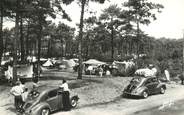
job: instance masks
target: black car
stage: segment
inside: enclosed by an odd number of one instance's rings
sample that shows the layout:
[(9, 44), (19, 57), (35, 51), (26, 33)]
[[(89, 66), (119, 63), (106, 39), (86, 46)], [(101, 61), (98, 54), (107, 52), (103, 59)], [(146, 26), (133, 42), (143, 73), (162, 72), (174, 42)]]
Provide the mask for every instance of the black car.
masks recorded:
[(144, 98), (146, 98), (150, 95), (155, 94), (164, 94), (166, 89), (166, 84), (163, 83), (159, 81), (160, 80), (156, 77), (134, 77), (130, 82), (128, 86), (124, 89), (123, 94), (127, 96), (127, 95), (131, 95), (140, 96)]

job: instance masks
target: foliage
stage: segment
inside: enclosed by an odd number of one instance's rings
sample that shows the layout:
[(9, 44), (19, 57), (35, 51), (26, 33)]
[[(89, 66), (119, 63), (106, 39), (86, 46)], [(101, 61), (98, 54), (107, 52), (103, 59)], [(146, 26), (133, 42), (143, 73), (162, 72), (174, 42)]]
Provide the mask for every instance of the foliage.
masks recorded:
[[(20, 7), (19, 12), (23, 21), (23, 44), (25, 49), (28, 53), (25, 55), (36, 55), (38, 52), (38, 43), (41, 42), (40, 49), (40, 57), (79, 57), (80, 54), (83, 59), (95, 58), (104, 61), (112, 61), (117, 60), (121, 61), (126, 60), (133, 58), (137, 55), (146, 55), (137, 60), (138, 68), (143, 67), (150, 63), (156, 64), (160, 69), (161, 73), (166, 68), (170, 69), (172, 76), (176, 76), (178, 72), (181, 73), (182, 53), (182, 40), (171, 40), (166, 38), (156, 39), (148, 35), (149, 33), (142, 32), (140, 25), (147, 25), (156, 19), (156, 13), (161, 11), (163, 7), (162, 5), (153, 3), (146, 0), (129, 0), (126, 2), (122, 2), (123, 4), (121, 8), (116, 5), (111, 5), (103, 10), (102, 14), (98, 18), (95, 14), (90, 17), (86, 18), (84, 17), (85, 9), (81, 18), (80, 28), (80, 32), (76, 35), (76, 29), (73, 28), (61, 22), (57, 25), (48, 20), (48, 17), (56, 18), (57, 15), (61, 15), (65, 19), (72, 21), (69, 16), (62, 7), (62, 3), (68, 5), (75, 0), (20, 0)], [(10, 30), (6, 29), (3, 30), (3, 40), (4, 52), (13, 51), (13, 41), (15, 37), (14, 30), (15, 32), (15, 27)], [(4, 0), (0, 3), (3, 3), (3, 10), (4, 14), (3, 17), (7, 19), (14, 19), (16, 10), (15, 4), (16, 0)], [(82, 3), (84, 2), (83, 8), (86, 8), (90, 0), (78, 0), (82, 9)], [(104, 3), (105, 0), (91, 0), (91, 1), (100, 3)], [(19, 42), (16, 46), (22, 46)], [(79, 52), (80, 48), (81, 48), (81, 55)], [(80, 47), (79, 49), (80, 42), (82, 47)], [(17, 48), (20, 50), (20, 47)]]

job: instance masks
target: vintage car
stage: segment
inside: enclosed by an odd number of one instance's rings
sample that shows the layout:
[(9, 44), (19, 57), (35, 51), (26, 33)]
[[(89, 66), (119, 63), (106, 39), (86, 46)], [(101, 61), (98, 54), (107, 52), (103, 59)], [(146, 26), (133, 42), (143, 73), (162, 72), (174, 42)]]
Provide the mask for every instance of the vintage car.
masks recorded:
[[(48, 89), (41, 92), (42, 93), (38, 92), (34, 93), (34, 97), (33, 95), (30, 96), (29, 94), (28, 99), (26, 102), (23, 107), (23, 115), (48, 115), (52, 112), (56, 111), (61, 110), (63, 109), (62, 96), (63, 92), (62, 89), (58, 88), (50, 88), (52, 89)], [(70, 100), (71, 108), (75, 108), (76, 107), (78, 103), (78, 99), (79, 99), (77, 95), (76, 95), (70, 98)]]
[(125, 88), (123, 92), (124, 96), (132, 95), (136, 96), (140, 96), (144, 98), (146, 98), (150, 95), (153, 94), (157, 94), (159, 93), (164, 94), (166, 89), (166, 84), (160, 82), (158, 78), (156, 77), (143, 77), (137, 76), (139, 77), (134, 77), (130, 82), (128, 86)]

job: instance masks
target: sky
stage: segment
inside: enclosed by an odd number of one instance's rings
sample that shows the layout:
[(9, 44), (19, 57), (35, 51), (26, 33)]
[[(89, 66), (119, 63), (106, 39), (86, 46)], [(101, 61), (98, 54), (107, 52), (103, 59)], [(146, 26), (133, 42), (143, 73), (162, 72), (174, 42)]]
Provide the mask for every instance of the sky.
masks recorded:
[[(155, 15), (157, 16), (157, 20), (152, 22), (152, 23), (147, 26), (142, 26), (142, 28), (145, 32), (147, 34), (154, 37), (159, 38), (164, 37), (174, 39), (182, 38), (184, 33), (184, 13), (181, 11), (184, 11), (184, 0), (150, 0), (155, 3), (159, 3), (163, 5), (164, 7), (164, 9), (162, 9), (162, 13)], [(57, 23), (60, 21), (66, 23), (71, 26), (76, 27), (76, 23), (79, 23), (80, 19), (80, 7), (74, 1), (72, 4), (68, 6), (64, 6), (66, 11), (70, 16), (72, 20), (72, 22), (68, 22), (61, 19), (62, 18), (58, 16), (58, 18), (52, 21), (56, 23)], [(90, 3), (88, 9), (88, 10), (92, 11), (97, 12), (96, 15), (99, 16), (103, 9), (107, 8), (110, 4), (119, 4), (117, 5), (121, 7), (121, 3), (125, 1), (126, 0), (109, 0), (109, 3), (107, 0), (104, 4)], [(5, 23), (4, 27), (11, 27), (15, 25), (11, 23)], [(86, 13), (84, 17), (88, 17), (90, 15)]]

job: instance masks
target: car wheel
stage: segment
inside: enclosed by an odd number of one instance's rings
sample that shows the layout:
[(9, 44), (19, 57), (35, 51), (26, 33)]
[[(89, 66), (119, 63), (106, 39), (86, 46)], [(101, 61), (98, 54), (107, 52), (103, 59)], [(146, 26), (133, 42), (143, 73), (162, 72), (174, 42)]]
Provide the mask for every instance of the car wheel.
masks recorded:
[(160, 89), (160, 93), (163, 94), (165, 93), (165, 90), (162, 86)]
[(41, 115), (50, 115), (50, 110), (47, 108), (43, 108), (41, 111)]
[(143, 98), (147, 98), (148, 96), (148, 95), (147, 91), (144, 91), (143, 94)]
[(77, 100), (76, 99), (72, 99), (71, 102), (71, 107), (74, 108), (77, 106)]

